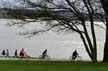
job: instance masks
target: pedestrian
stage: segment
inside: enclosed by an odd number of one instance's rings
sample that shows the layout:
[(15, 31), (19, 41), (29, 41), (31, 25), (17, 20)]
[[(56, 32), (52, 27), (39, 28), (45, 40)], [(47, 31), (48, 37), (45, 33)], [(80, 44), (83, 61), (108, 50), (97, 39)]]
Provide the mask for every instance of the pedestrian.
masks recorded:
[(14, 58), (18, 58), (18, 56), (17, 49), (16, 49), (14, 54)]
[(5, 56), (6, 52), (5, 54), (5, 50), (3, 50), (1, 54), (4, 56)]
[(6, 57), (9, 57), (9, 51), (10, 50), (6, 49)]

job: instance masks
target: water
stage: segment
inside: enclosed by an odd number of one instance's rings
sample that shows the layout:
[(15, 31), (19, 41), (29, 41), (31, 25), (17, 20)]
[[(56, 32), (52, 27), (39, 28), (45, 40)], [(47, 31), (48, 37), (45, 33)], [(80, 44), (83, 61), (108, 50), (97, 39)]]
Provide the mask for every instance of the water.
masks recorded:
[[(83, 60), (90, 60), (89, 57), (86, 52), (83, 44), (78, 34), (74, 33), (70, 34), (57, 34), (53, 32), (50, 31), (49, 33), (43, 33), (45, 34), (35, 36), (31, 38), (26, 38), (22, 36), (17, 35), (18, 32), (22, 30), (20, 29), (21, 30), (14, 28), (16, 27), (7, 27), (5, 24), (8, 22), (4, 20), (0, 20), (1, 21), (0, 24), (0, 52), (4, 49), (9, 49), (10, 55), (13, 55), (16, 48), (17, 50), (18, 48), (18, 52), (23, 48), (25, 49), (28, 55), (36, 57), (40, 55), (41, 55), (42, 52), (46, 49), (48, 49), (48, 54), (51, 58), (64, 59), (69, 59), (69, 58), (74, 50), (76, 49), (80, 55), (81, 57), (82, 55)], [(102, 60), (103, 56), (104, 39), (105, 37), (105, 29), (100, 28), (96, 27), (96, 34), (98, 42), (98, 60)]]

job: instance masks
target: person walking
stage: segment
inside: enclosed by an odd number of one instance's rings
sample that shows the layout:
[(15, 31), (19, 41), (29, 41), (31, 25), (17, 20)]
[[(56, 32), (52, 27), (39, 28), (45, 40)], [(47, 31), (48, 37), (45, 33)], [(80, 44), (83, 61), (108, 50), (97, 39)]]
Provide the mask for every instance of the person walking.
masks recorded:
[(6, 49), (6, 57), (9, 57), (9, 51), (10, 50)]
[(18, 58), (18, 56), (17, 49), (16, 49), (14, 54), (14, 58)]
[(4, 49), (1, 54), (2, 54), (4, 57), (6, 53)]

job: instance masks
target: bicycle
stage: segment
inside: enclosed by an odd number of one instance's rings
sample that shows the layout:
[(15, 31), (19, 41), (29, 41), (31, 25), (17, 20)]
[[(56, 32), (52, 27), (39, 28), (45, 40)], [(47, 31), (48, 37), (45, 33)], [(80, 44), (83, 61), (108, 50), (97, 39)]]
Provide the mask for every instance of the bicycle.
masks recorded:
[(50, 60), (50, 56), (47, 55), (43, 56), (45, 55), (41, 55), (37, 58), (40, 59)]
[(78, 54), (76, 58), (73, 58), (71, 55), (69, 59), (75, 61), (81, 61), (82, 59), (83, 58), (79, 55)]
[(25, 59), (30, 59), (31, 57), (29, 55), (25, 54), (23, 55), (16, 56), (18, 57), (16, 58)]

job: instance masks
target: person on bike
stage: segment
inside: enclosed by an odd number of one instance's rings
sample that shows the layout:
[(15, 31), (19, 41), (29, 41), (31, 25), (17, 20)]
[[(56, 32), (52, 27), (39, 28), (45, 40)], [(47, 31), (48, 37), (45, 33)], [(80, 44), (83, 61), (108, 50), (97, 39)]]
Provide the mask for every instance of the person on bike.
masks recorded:
[(23, 58), (25, 54), (25, 52), (23, 48), (22, 49), (20, 52), (20, 57)]
[(75, 50), (72, 55), (72, 59), (75, 60), (76, 59), (78, 55), (77, 50)]
[(44, 50), (42, 54), (42, 57), (44, 60), (47, 55), (47, 50), (48, 49)]

